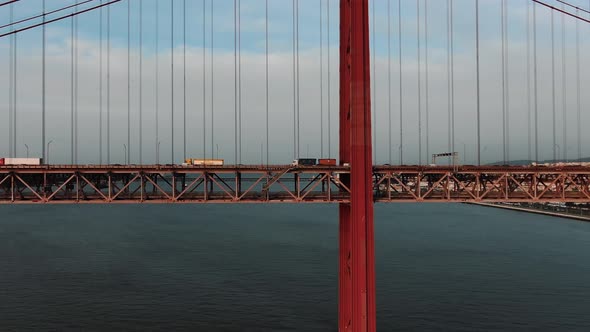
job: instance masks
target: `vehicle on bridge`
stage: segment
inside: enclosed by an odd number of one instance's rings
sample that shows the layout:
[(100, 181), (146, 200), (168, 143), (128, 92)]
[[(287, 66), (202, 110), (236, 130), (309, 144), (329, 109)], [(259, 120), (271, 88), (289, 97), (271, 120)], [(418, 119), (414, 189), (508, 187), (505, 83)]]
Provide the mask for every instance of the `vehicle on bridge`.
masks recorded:
[(224, 164), (224, 160), (222, 159), (196, 159), (188, 158), (190, 159), (186, 159), (182, 166), (223, 166)]
[(0, 166), (4, 166), (2, 165), (9, 166), (20, 166), (18, 165), (26, 166), (24, 165), (34, 166), (43, 165), (43, 159), (41, 158), (0, 158)]
[(320, 158), (322, 159), (308, 158), (298, 158), (300, 159), (296, 159), (290, 164), (293, 166), (317, 166), (315, 165), (324, 166), (336, 166), (336, 159), (328, 159)]

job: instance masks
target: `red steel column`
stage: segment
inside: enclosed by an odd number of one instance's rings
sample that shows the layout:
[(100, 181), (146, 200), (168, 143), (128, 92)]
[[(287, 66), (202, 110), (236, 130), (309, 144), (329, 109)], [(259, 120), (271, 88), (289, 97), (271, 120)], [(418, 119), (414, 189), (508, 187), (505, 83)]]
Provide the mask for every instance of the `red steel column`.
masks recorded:
[(340, 140), (340, 163), (351, 163), (351, 177), (342, 179), (351, 189), (351, 197), (350, 204), (340, 204), (339, 238), (340, 239), (339, 262), (339, 331), (365, 331), (374, 332), (376, 328), (373, 207), (371, 125), (369, 29), (368, 0), (342, 0), (340, 11)]

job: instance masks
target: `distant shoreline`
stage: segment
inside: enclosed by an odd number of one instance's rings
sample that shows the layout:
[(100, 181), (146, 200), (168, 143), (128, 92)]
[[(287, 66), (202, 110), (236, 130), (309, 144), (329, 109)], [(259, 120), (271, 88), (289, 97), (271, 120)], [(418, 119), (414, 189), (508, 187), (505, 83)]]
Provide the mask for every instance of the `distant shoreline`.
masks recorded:
[(576, 216), (576, 215), (557, 212), (542, 210), (533, 208), (521, 207), (509, 205), (499, 204), (485, 203), (471, 202), (466, 203), (468, 204), (477, 205), (487, 207), (512, 210), (517, 211), (538, 214), (557, 217), (572, 219), (581, 221), (590, 222), (590, 217), (580, 216)]

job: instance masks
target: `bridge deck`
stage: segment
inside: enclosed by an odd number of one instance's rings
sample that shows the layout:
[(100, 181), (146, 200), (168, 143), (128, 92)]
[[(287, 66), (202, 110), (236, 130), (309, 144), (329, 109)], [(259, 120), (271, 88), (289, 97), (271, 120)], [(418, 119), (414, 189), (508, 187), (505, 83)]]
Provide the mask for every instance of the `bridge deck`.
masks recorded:
[[(347, 203), (351, 192), (340, 179), (349, 176), (350, 168), (341, 166), (322, 166), (294, 167), (287, 165), (231, 165), (219, 167), (186, 167), (175, 165), (43, 165), (39, 166), (0, 166), (0, 204), (37, 203), (103, 203), (115, 204), (134, 203)], [(374, 196), (376, 202), (569, 202), (590, 203), (590, 167), (576, 166), (553, 167), (535, 166), (401, 166), (379, 165), (373, 167)]]

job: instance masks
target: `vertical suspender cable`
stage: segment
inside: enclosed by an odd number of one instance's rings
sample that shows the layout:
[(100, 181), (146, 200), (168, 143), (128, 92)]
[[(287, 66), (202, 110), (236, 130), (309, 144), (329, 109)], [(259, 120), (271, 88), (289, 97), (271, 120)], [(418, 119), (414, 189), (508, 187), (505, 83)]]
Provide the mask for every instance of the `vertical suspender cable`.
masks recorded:
[(16, 129), (18, 105), (17, 96), (18, 98), (18, 53), (17, 55), (18, 49), (18, 36), (14, 34), (14, 58), (13, 56), (14, 64), (14, 89), (13, 91), (14, 95), (12, 98), (14, 105), (12, 108), (13, 111), (12, 116), (12, 150), (15, 157), (16, 157)]
[(156, 89), (155, 94), (155, 144), (156, 164), (160, 164), (159, 157), (159, 0), (155, 0), (156, 2), (156, 19), (155, 26), (156, 24), (155, 45), (156, 49), (155, 60), (155, 76), (156, 80), (155, 85)]
[[(563, 160), (567, 162), (567, 98), (567, 92), (566, 85), (567, 87), (566, 78), (566, 57), (565, 34), (565, 14), (561, 13), (561, 28), (562, 36), (561, 41), (562, 51), (561, 60), (562, 70), (562, 111), (563, 123), (562, 142)], [(562, 5), (562, 11), (564, 8), (563, 3)]]
[[(47, 158), (45, 146), (46, 138), (46, 26), (47, 25), (43, 24), (42, 29), (42, 156), (45, 160)], [(43, 0), (43, 18), (42, 20), (44, 24), (46, 20), (46, 2), (47, 1)]]
[[(99, 24), (99, 47), (100, 51), (99, 62), (99, 121), (99, 162), (102, 166), (103, 162), (103, 98), (104, 100), (103, 91), (103, 25), (104, 21), (103, 16), (103, 6), (99, 10), (100, 15), (99, 16), (100, 23)], [(99, 2), (102, 4), (102, 0)]]
[(556, 132), (556, 109), (555, 86), (555, 35), (554, 30), (555, 32), (554, 23), (554, 10), (551, 10), (551, 46), (552, 50), (551, 54), (552, 86), (552, 141), (553, 161), (557, 161), (557, 152), (556, 147), (557, 149)]
[(388, 14), (387, 12), (388, 28), (388, 61), (388, 140), (389, 144), (388, 149), (388, 162), (391, 166), (392, 162), (392, 126), (391, 99), (392, 99), (391, 92), (391, 0), (388, 0), (387, 4), (387, 8)]
[(242, 164), (242, 68), (241, 45), (241, 0), (238, 0), (238, 75), (238, 94), (239, 98), (238, 111), (238, 120), (239, 125), (238, 128), (239, 140), (238, 138), (239, 151), (238, 156), (239, 160), (239, 164)]
[(299, 44), (300, 40), (299, 35), (299, 0), (296, 0), (297, 5), (296, 8), (296, 30), (297, 39), (296, 37), (297, 60), (297, 156), (300, 157), (300, 57)]
[[(12, 121), (14, 109), (14, 99), (13, 101), (14, 93), (14, 42), (15, 36), (14, 34), (10, 36), (9, 62), (9, 118), (8, 126), (9, 128), (9, 140), (8, 138), (9, 146), (9, 156), (14, 158), (13, 151), (13, 132)], [(10, 22), (14, 22), (14, 9), (12, 3), (9, 8), (10, 12), (9, 16), (10, 18)], [(13, 26), (10, 30), (14, 31)]]
[[(476, 57), (476, 87), (477, 127), (477, 165), (480, 166), (481, 164), (481, 118), (480, 111), (481, 113), (480, 92), (480, 42), (479, 9), (479, 0), (476, 0)], [(464, 158), (465, 161), (465, 155)]]
[(206, 0), (203, 0), (202, 25), (202, 77), (203, 90), (202, 92), (202, 105), (203, 113), (202, 122), (203, 144), (203, 159), (207, 158), (206, 157), (206, 109)]
[(131, 135), (131, 101), (130, 99), (131, 95), (131, 83), (130, 79), (131, 63), (130, 49), (131, 37), (130, 33), (131, 9), (131, 2), (128, 0), (127, 7), (127, 146), (126, 151), (127, 155), (125, 156), (126, 164), (130, 162), (130, 155), (131, 145), (130, 147)]
[(330, 0), (326, 0), (327, 2), (327, 55), (328, 59), (327, 68), (328, 97), (327, 110), (328, 114), (327, 118), (328, 124), (328, 158), (331, 158), (331, 66), (330, 49), (331, 45), (330, 32), (331, 29), (330, 24)]
[(324, 25), (324, 21), (323, 0), (319, 0), (320, 4), (320, 89), (321, 91), (320, 96), (321, 122), (320, 126), (321, 132), (321, 158), (325, 158), (324, 153), (324, 87), (324, 75), (325, 77), (324, 68)]
[(71, 17), (71, 24), (70, 29), (71, 27), (70, 44), (71, 53), (70, 76), (70, 148), (71, 158), (70, 162), (73, 166), (75, 157), (74, 156), (74, 143), (75, 145), (74, 138), (74, 42), (75, 44), (74, 37), (74, 23), (75, 17)]
[(417, 26), (417, 56), (418, 60), (417, 73), (418, 102), (418, 164), (422, 165), (422, 117), (422, 101), (421, 90), (422, 86), (421, 81), (421, 45), (420, 41), (421, 37), (420, 32), (420, 0), (416, 0), (417, 16), (416, 20)]
[(401, 21), (402, 17), (401, 12), (401, 0), (398, 0), (398, 43), (399, 65), (399, 130), (400, 140), (399, 151), (400, 165), (404, 165), (403, 158), (403, 89), (402, 82), (403, 84), (402, 63), (402, 26)]
[(298, 158), (297, 147), (297, 135), (296, 131), (297, 115), (297, 109), (296, 86), (296, 27), (296, 0), (292, 0), (293, 12), (293, 16), (292, 20), (293, 26), (293, 35), (292, 39), (293, 45), (293, 158), (296, 159)]
[(171, 34), (170, 38), (171, 38), (170, 42), (171, 50), (171, 60), (170, 64), (171, 72), (171, 163), (174, 164), (174, 105), (174, 0), (171, 0), (170, 4), (171, 6)]
[(236, 166), (239, 162), (238, 161), (238, 83), (237, 72), (238, 68), (237, 61), (237, 0), (234, 0), (234, 46), (234, 158)]
[[(74, 56), (75, 60), (74, 73), (75, 73), (74, 80), (75, 80), (74, 91), (74, 161), (77, 165), (78, 163), (78, 117), (79, 107), (78, 103), (79, 85), (79, 62), (78, 45), (79, 41), (78, 36), (78, 18), (77, 16), (74, 18), (75, 22), (75, 44), (75, 51)], [(78, 9), (76, 5), (76, 11)], [(75, 1), (78, 3), (78, 0)]]
[(539, 159), (539, 149), (538, 130), (539, 132), (538, 123), (538, 77), (537, 70), (538, 72), (537, 57), (537, 27), (536, 2), (533, 5), (533, 35), (534, 47), (533, 51), (534, 65), (533, 63), (534, 71), (534, 83), (535, 117), (535, 159), (538, 163)]
[(424, 0), (424, 13), (425, 35), (425, 100), (425, 116), (426, 124), (425, 122), (426, 130), (426, 161), (428, 161), (429, 153), (430, 153), (429, 148), (429, 63), (428, 40), (428, 0)]
[(506, 2), (505, 0), (501, 0), (501, 51), (502, 53), (501, 58), (502, 76), (501, 74), (502, 88), (502, 137), (503, 159), (503, 164), (506, 165), (507, 164), (506, 145), (506, 88), (505, 84), (506, 80), (506, 68), (505, 59), (506, 55), (505, 48), (506, 43), (505, 26), (505, 10)]
[[(580, 41), (579, 20), (576, 20), (576, 36), (575, 34), (576, 42), (576, 61), (576, 98), (577, 120), (577, 144), (578, 152), (577, 150), (578, 159), (582, 159), (582, 145), (581, 110), (581, 98), (580, 65)], [(576, 10), (576, 15), (579, 15), (579, 7)]]
[(143, 75), (143, 1), (139, 0), (139, 57), (139, 164), (141, 165), (143, 162), (142, 154), (143, 150), (142, 148), (143, 138)]
[(110, 52), (111, 48), (110, 31), (110, 5), (107, 8), (107, 164), (110, 164)]
[(447, 144), (449, 152), (451, 152), (451, 0), (447, 0)]
[(12, 131), (13, 137), (12, 141), (13, 143), (13, 154), (15, 158), (17, 155), (17, 119), (18, 103), (17, 99), (18, 95), (18, 74), (17, 76), (18, 70), (18, 53), (17, 55), (18, 47), (18, 39), (16, 34), (14, 35), (13, 66), (13, 73), (14, 77), (13, 84), (14, 82), (13, 97), (13, 114), (12, 121), (13, 133)]
[(186, 114), (187, 99), (186, 96), (186, 0), (183, 0), (183, 160), (185, 160), (187, 156), (187, 135)]
[(509, 16), (508, 13), (508, 5), (507, 0), (503, 0), (505, 1), (504, 12), (504, 23), (505, 25), (504, 30), (506, 43), (505, 44), (505, 80), (506, 94), (505, 98), (506, 102), (506, 121), (505, 125), (506, 129), (506, 153), (507, 163), (510, 164), (510, 86), (509, 53), (509, 46), (508, 23)]
[[(450, 34), (451, 32), (450, 41), (451, 63), (451, 152), (455, 152), (455, 99), (454, 76), (454, 4), (453, 0), (451, 0), (450, 15), (451, 22), (450, 23)], [(454, 164), (454, 157), (453, 159), (453, 166)]]
[(211, 16), (210, 20), (211, 32), (210, 30), (211, 38), (211, 47), (210, 51), (211, 61), (211, 150), (212, 160), (214, 157), (214, 148), (215, 144), (214, 139), (214, 13), (213, 0), (211, 0), (210, 7), (211, 5), (210, 12)]
[(531, 22), (530, 7), (530, 3), (528, 0), (526, 3), (526, 12), (527, 18), (526, 22), (527, 26), (526, 30), (527, 38), (527, 44), (526, 48), (527, 56), (527, 85), (527, 127), (528, 157), (528, 161), (532, 160), (531, 137), (531, 121), (532, 115), (531, 104), (531, 73), (530, 66), (531, 68), (530, 60), (531, 56), (530, 47), (531, 36), (530, 35)]
[(265, 64), (265, 74), (266, 84), (265, 88), (266, 110), (266, 164), (269, 165), (269, 29), (268, 6), (268, 0), (266, 0), (265, 3), (265, 57), (266, 55)]

